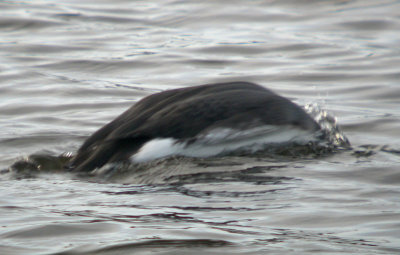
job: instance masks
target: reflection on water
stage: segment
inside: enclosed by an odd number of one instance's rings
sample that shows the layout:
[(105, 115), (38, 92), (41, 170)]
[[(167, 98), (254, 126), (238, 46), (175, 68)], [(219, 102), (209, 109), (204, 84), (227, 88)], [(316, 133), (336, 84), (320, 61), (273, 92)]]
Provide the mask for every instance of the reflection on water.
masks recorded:
[[(400, 174), (398, 169), (400, 156), (399, 75), (399, 2), (395, 0), (337, 1), (189, 1), (67, 1), (59, 2), (34, 0), (0, 2), (0, 42), (0, 170), (12, 166), (18, 170), (17, 178), (5, 170), (0, 176), (0, 254), (227, 254), (300, 254), (304, 253), (339, 254), (399, 254)], [(337, 123), (343, 132), (329, 133), (333, 144), (351, 142), (351, 149), (305, 153), (303, 147), (277, 153), (248, 156), (233, 155), (207, 159), (172, 158), (138, 166), (112, 166), (93, 176), (83, 178), (70, 175), (61, 166), (90, 134), (145, 96), (166, 89), (215, 82), (236, 80), (252, 81), (261, 84), (306, 107), (315, 118), (323, 119), (327, 130), (335, 130)]]

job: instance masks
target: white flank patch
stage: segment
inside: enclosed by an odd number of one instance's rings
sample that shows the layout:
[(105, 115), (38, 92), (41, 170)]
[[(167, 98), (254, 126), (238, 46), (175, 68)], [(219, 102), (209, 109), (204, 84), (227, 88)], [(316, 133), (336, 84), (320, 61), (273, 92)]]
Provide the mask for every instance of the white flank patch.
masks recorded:
[(196, 142), (187, 145), (185, 142), (179, 143), (176, 139), (170, 138), (157, 138), (145, 143), (137, 153), (130, 158), (135, 162), (144, 162), (175, 155), (194, 157), (210, 157), (242, 149), (248, 150), (250, 152), (255, 152), (265, 148), (265, 145), (272, 144), (277, 144), (291, 142), (307, 142), (314, 139), (311, 132), (291, 127), (265, 126), (244, 130), (237, 130), (226, 128), (215, 129), (210, 132), (198, 136)]
[(131, 159), (135, 162), (143, 162), (150, 161), (155, 159), (162, 158), (174, 155), (181, 155), (180, 152), (182, 152), (185, 146), (185, 143), (176, 143), (176, 140), (172, 138), (164, 138), (160, 139), (154, 139), (144, 144), (137, 153), (133, 155)]

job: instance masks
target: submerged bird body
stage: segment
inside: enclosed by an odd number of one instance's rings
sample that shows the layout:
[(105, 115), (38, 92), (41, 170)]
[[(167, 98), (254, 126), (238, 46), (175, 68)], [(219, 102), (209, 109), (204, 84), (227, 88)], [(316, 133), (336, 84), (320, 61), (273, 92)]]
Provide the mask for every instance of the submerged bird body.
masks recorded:
[(230, 134), (218, 135), (224, 139), (235, 137), (234, 132), (244, 132), (248, 130), (257, 130), (262, 134), (264, 127), (287, 128), (293, 128), (309, 132), (314, 132), (320, 129), (319, 125), (301, 108), (289, 100), (261, 86), (252, 83), (242, 82), (230, 82), (232, 83), (211, 84), (179, 89), (170, 90), (151, 95), (141, 100), (119, 116), (96, 132), (84, 142), (71, 162), (71, 167), (77, 171), (89, 171), (109, 163), (127, 160), (131, 158), (140, 160), (138, 155), (146, 149), (148, 150), (151, 142), (169, 139), (171, 145), (178, 143), (183, 151), (187, 148), (201, 141), (206, 144), (208, 139), (218, 131), (225, 132), (230, 129)]

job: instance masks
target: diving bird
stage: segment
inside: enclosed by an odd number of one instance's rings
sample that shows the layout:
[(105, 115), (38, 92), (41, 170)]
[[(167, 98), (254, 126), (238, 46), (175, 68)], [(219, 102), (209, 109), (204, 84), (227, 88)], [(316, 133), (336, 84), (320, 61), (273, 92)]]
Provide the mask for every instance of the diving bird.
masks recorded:
[(169, 90), (147, 96), (138, 102), (115, 119), (101, 128), (90, 136), (79, 149), (74, 157), (70, 162), (68, 167), (75, 171), (88, 172), (109, 163), (125, 161), (142, 162), (174, 155), (179, 155), (197, 157), (206, 157), (218, 155), (245, 148), (250, 151), (255, 151), (271, 143), (290, 141), (304, 134), (311, 134), (320, 130), (320, 125), (300, 107), (286, 98), (281, 96), (262, 86), (247, 82), (230, 82), (226, 83), (209, 84)]

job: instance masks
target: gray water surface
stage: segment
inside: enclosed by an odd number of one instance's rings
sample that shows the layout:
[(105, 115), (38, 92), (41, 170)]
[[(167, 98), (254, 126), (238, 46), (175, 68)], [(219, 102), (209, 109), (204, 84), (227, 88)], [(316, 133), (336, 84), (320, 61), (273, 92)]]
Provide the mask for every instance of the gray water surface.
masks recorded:
[(242, 157), (236, 156), (208, 159), (192, 159), (178, 158), (154, 162), (143, 171), (111, 181), (104, 179), (80, 179), (65, 173), (44, 173), (38, 176), (17, 178), (7, 173), (0, 175), (0, 254), (344, 254), (400, 254), (400, 0), (264, 1), (105, 1), (75, 0), (61, 1), (0, 1), (0, 169), (6, 169), (15, 162), (32, 155), (57, 156), (64, 153), (73, 153), (90, 134), (145, 96), (168, 89), (197, 85), (205, 83), (242, 80), (259, 83), (302, 105), (313, 104), (333, 115), (352, 145), (352, 149), (316, 156)]

